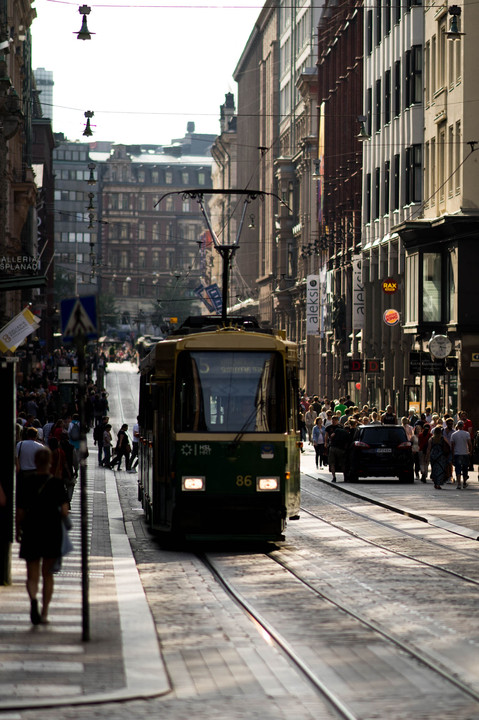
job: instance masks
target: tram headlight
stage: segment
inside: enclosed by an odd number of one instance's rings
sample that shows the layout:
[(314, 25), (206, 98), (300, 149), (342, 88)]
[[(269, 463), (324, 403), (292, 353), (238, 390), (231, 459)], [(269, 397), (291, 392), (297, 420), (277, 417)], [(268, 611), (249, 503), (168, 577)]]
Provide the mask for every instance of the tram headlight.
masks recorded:
[(256, 486), (257, 491), (260, 492), (279, 491), (280, 487), (279, 477), (257, 477)]
[(205, 491), (205, 476), (182, 476), (182, 491)]

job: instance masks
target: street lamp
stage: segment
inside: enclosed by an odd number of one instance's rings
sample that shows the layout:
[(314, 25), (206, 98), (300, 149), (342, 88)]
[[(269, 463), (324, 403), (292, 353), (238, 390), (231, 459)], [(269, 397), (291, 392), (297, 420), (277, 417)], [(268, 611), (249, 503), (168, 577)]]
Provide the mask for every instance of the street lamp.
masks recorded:
[(87, 21), (87, 15), (89, 15), (91, 11), (90, 7), (86, 5), (79, 6), (79, 13), (83, 15), (81, 28), (79, 32), (73, 34), (77, 34), (77, 39), (82, 40), (91, 40), (91, 35), (96, 33), (92, 33), (88, 30)]

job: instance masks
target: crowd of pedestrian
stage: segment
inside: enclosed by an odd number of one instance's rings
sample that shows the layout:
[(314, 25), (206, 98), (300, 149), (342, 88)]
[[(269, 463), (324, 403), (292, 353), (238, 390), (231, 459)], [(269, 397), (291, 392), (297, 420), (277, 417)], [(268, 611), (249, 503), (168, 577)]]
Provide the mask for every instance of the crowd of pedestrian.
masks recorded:
[(343, 469), (345, 454), (353, 441), (356, 429), (360, 425), (402, 425), (411, 446), (415, 478), (425, 484), (430, 477), (435, 489), (441, 489), (445, 483), (452, 483), (460, 490), (467, 487), (474, 461), (479, 462), (479, 432), (474, 432), (473, 424), (465, 410), (459, 410), (454, 414), (433, 412), (429, 406), (420, 414), (412, 410), (399, 419), (390, 404), (383, 410), (368, 405), (356, 406), (348, 394), (338, 400), (321, 399), (315, 395), (309, 397), (304, 394), (300, 400), (300, 428), (302, 441), (314, 446), (316, 468), (328, 468), (332, 475), (332, 481), (336, 482), (336, 471)]
[[(85, 371), (84, 415), (82, 427), (79, 412), (78, 384), (70, 384), (70, 395), (61, 392), (61, 367), (77, 367), (76, 351), (64, 349), (38, 356), (27, 372), (19, 372), (16, 393), (17, 416), (15, 425), (16, 441), (16, 538), (20, 545), (20, 555), (27, 563), (27, 590), (30, 601), (30, 617), (33, 625), (48, 622), (48, 612), (54, 586), (54, 572), (59, 569), (68, 544), (65, 540), (65, 528), (68, 524), (68, 515), (75, 486), (79, 474), (82, 433), (93, 432), (93, 439), (98, 448), (98, 461), (103, 467), (120, 469), (123, 458), (126, 470), (135, 472), (138, 461), (139, 423), (134, 424), (132, 441), (128, 434), (128, 426), (124, 423), (119, 429), (114, 443), (108, 415), (109, 410), (108, 395), (103, 387), (103, 374), (106, 370), (107, 359), (104, 353), (88, 355)], [(5, 505), (6, 497), (0, 483), (0, 505)], [(41, 599), (39, 595), (40, 578), (42, 579)]]

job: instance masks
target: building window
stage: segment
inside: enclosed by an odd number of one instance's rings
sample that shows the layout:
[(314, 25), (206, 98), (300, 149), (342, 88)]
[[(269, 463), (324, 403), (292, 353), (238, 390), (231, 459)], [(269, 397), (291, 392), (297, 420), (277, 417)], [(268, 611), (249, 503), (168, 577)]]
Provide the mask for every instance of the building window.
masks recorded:
[(119, 264), (121, 269), (128, 269), (129, 267), (129, 255), (128, 251), (124, 250), (120, 251), (120, 262)]
[(384, 79), (384, 124), (388, 124), (391, 119), (391, 71), (392, 70), (388, 69), (385, 74)]
[(139, 297), (145, 297), (145, 293), (146, 285), (144, 280), (142, 280), (139, 285), (138, 288)]
[(374, 219), (378, 219), (380, 214), (380, 167), (376, 167), (374, 175), (375, 175), (374, 202)]
[(405, 270), (405, 319), (407, 324), (417, 325), (419, 321), (419, 304), (418, 300), (419, 290), (419, 253), (406, 256)]
[(422, 266), (423, 270), (422, 301), (423, 316), (422, 318), (423, 322), (441, 322), (441, 278), (442, 270), (441, 255), (438, 253), (424, 253)]
[(456, 195), (460, 193), (461, 187), (461, 173), (462, 171), (460, 167), (461, 163), (461, 122), (460, 120), (455, 123), (455, 159), (454, 163), (455, 191)]
[(146, 238), (146, 226), (144, 222), (140, 222), (138, 226), (138, 239), (141, 240), (145, 240)]
[(424, 176), (424, 195), (425, 207), (427, 207), (429, 203), (430, 183), (430, 169), (429, 165), (430, 151), (430, 146), (429, 142), (425, 142), (424, 159), (424, 165), (425, 169)]
[(173, 174), (171, 170), (167, 170), (166, 172), (165, 170), (165, 184), (172, 184), (173, 182)]
[(405, 81), (405, 107), (409, 107), (414, 104), (422, 102), (423, 85), (422, 80), (422, 50), (421, 46), (413, 46), (410, 50), (405, 53), (405, 72), (406, 76)]
[(382, 34), (382, 4), (378, 2), (376, 6), (375, 21), (375, 40), (377, 46), (381, 43), (383, 35)]
[(439, 81), (439, 85), (438, 89), (442, 89), (446, 86), (447, 78), (446, 72), (447, 56), (447, 40), (446, 33), (447, 29), (446, 24), (446, 20), (447, 16), (444, 16), (439, 25), (438, 31), (439, 49), (438, 67)]
[(381, 79), (377, 79), (375, 85), (375, 129), (378, 133), (381, 129)]
[(400, 204), (400, 155), (396, 154), (394, 157), (394, 203), (393, 210), (399, 210)]
[(171, 270), (174, 268), (175, 260), (175, 250), (171, 248), (166, 249), (165, 260), (165, 267), (167, 270)]
[(182, 211), (183, 213), (187, 213), (190, 212), (190, 201), (187, 199), (182, 201)]
[(183, 171), (182, 174), (182, 184), (186, 185), (189, 184), (189, 174), (187, 171)]
[(152, 254), (152, 268), (154, 269), (158, 269), (160, 265), (160, 255), (159, 251), (154, 250)]
[(145, 211), (146, 209), (146, 196), (144, 195), (140, 195), (138, 198), (138, 210), (141, 211)]
[(384, 214), (387, 215), (389, 214), (389, 206), (390, 200), (389, 202), (390, 184), (390, 162), (389, 160), (384, 163)]
[(123, 297), (129, 297), (130, 291), (130, 283), (126, 281), (125, 280), (122, 284), (122, 293)]
[(157, 170), (152, 170), (151, 173), (151, 178), (152, 184), (159, 184), (159, 171)]
[(372, 27), (373, 19), (373, 11), (368, 9), (367, 16), (367, 53), (369, 56), (372, 52), (373, 44), (373, 31)]
[(200, 185), (204, 185), (206, 180), (206, 176), (204, 172), (198, 172), (198, 184)]
[(394, 7), (394, 19), (395, 25), (399, 23), (401, 19), (401, 0), (396, 0)]
[(446, 136), (446, 127), (445, 123), (442, 123), (438, 130), (437, 159), (439, 202), (444, 206), (445, 198), (446, 170), (445, 148)]
[(457, 320), (456, 313), (456, 293), (455, 270), (455, 254), (449, 251), (446, 256), (446, 295), (445, 299), (446, 303), (446, 322), (454, 322)]
[(168, 212), (172, 212), (174, 209), (174, 200), (172, 196), (170, 196), (166, 198), (165, 203), (165, 210)]
[(401, 64), (400, 59), (394, 63), (394, 113), (395, 117), (399, 117), (401, 110)]
[(421, 201), (422, 197), (422, 146), (418, 144), (406, 149), (405, 167), (406, 181), (406, 196), (405, 201), (406, 205)]
[(371, 223), (371, 175), (369, 172), (366, 176), (365, 200), (365, 220), (366, 224)]
[(367, 115), (367, 132), (370, 136), (372, 133), (372, 89), (371, 87), (367, 89), (366, 97), (367, 107), (366, 117)]
[[(425, 46), (424, 55), (424, 64), (425, 86), (425, 101), (426, 107), (429, 107), (431, 100), (431, 89), (432, 87), (430, 74), (431, 72), (430, 49), (430, 41), (428, 41)], [(452, 46), (456, 43), (451, 43)]]
[(144, 250), (140, 250), (138, 256), (138, 265), (139, 269), (145, 269), (146, 267), (146, 253)]
[(448, 197), (451, 198), (453, 197), (455, 176), (454, 169), (454, 127), (452, 124), (448, 129)]
[(391, 0), (384, 0), (383, 10), (384, 18), (384, 35), (388, 35), (391, 30)]
[(138, 170), (138, 182), (141, 183), (145, 183), (146, 176), (144, 170)]

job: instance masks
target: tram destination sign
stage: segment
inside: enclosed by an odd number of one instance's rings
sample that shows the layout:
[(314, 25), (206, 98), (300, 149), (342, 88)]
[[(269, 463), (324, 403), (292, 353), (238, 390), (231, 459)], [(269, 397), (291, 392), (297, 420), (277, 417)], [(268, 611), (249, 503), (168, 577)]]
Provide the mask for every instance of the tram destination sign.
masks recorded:
[(416, 351), (411, 351), (409, 357), (409, 371), (410, 375), (442, 375), (446, 373), (446, 359), (433, 359), (429, 353)]

